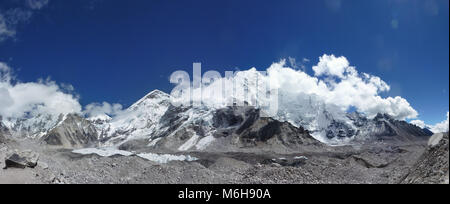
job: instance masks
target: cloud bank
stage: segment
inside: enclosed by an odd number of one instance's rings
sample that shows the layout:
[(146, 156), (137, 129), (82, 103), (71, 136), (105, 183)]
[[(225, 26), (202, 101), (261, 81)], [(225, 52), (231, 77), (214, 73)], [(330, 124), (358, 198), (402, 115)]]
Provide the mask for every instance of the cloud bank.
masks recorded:
[(58, 117), (60, 114), (75, 113), (81, 114), (91, 118), (96, 117), (114, 116), (122, 111), (122, 105), (118, 104), (110, 104), (106, 102), (101, 103), (93, 103), (85, 106), (83, 111), (77, 96), (71, 93), (75, 90), (71, 84), (62, 84), (58, 85), (56, 82), (49, 80), (39, 80), (36, 82), (29, 82), (25, 83), (16, 81), (11, 69), (7, 64), (0, 62), (0, 115), (4, 118), (19, 119), (36, 117), (42, 115), (50, 115)]
[[(365, 73), (359, 73), (349, 62), (345, 57), (337, 57), (333, 55), (323, 55), (319, 60), (316, 66), (312, 66), (315, 75), (311, 76), (304, 71), (287, 66), (286, 59), (273, 64), (266, 70), (266, 75), (261, 74), (255, 68), (237, 73), (232, 80), (226, 77), (216, 80), (212, 83), (203, 87), (202, 91), (196, 93), (203, 93), (201, 97), (194, 94), (193, 101), (202, 100), (202, 102), (212, 106), (222, 106), (226, 101), (235, 100), (248, 101), (250, 104), (255, 105), (252, 99), (264, 93), (267, 90), (249, 90), (249, 96), (240, 95), (222, 86), (231, 87), (235, 86), (236, 90), (245, 89), (258, 82), (258, 87), (270, 87), (278, 90), (280, 98), (279, 109), (286, 112), (298, 112), (291, 104), (294, 102), (305, 101), (307, 104), (314, 97), (315, 103), (324, 104), (330, 109), (338, 108), (343, 112), (353, 108), (369, 117), (374, 117), (379, 113), (385, 113), (390, 115), (399, 120), (412, 119), (418, 116), (417, 111), (409, 104), (407, 100), (399, 96), (383, 98), (379, 94), (390, 90), (389, 85), (378, 77)], [(216, 97), (225, 89), (223, 97)], [(298, 104), (298, 106), (304, 106), (305, 104)]]
[(6, 118), (23, 118), (34, 117), (45, 114), (56, 115), (56, 116), (62, 113), (80, 113), (82, 108), (77, 98), (70, 94), (65, 93), (65, 90), (58, 85), (54, 81), (46, 80), (39, 80), (36, 82), (26, 82), (28, 83), (17, 82), (10, 67), (4, 63), (0, 63), (0, 115)]

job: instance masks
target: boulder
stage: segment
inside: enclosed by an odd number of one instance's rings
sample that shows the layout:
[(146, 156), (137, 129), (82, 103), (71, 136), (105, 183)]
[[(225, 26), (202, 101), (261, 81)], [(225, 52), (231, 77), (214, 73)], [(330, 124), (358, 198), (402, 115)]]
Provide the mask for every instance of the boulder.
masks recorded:
[(5, 169), (8, 168), (27, 168), (25, 167), (33, 168), (37, 166), (37, 163), (39, 158), (39, 154), (36, 153), (31, 151), (23, 151), (21, 152), (16, 152), (6, 157), (5, 162)]

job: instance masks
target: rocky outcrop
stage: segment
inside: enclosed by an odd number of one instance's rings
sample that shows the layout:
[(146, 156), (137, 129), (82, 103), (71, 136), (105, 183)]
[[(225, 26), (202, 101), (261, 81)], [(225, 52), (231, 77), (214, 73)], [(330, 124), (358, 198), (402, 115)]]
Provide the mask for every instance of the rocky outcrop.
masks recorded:
[(49, 145), (62, 147), (65, 148), (79, 148), (88, 147), (96, 144), (98, 139), (97, 132), (94, 125), (89, 121), (76, 114), (67, 114), (61, 123), (51, 130), (46, 135), (41, 138), (42, 141)]
[(5, 169), (8, 168), (28, 168), (26, 167), (32, 168), (36, 167), (40, 155), (32, 151), (22, 151), (20, 152), (15, 152), (8, 156), (5, 160)]
[(247, 118), (236, 128), (233, 130), (232, 134), (235, 139), (234, 141), (238, 141), (237, 144), (241, 147), (275, 146), (282, 148), (299, 148), (309, 146), (319, 145), (320, 143), (311, 136), (308, 131), (301, 127), (297, 128), (287, 122), (281, 122), (271, 118), (261, 117), (258, 109), (250, 110), (246, 113)]
[(420, 158), (418, 162), (414, 165), (410, 172), (402, 179), (401, 183), (410, 184), (435, 184), (442, 183), (449, 184), (449, 132), (445, 133), (440, 133), (436, 134), (431, 137), (427, 148), (424, 153)]

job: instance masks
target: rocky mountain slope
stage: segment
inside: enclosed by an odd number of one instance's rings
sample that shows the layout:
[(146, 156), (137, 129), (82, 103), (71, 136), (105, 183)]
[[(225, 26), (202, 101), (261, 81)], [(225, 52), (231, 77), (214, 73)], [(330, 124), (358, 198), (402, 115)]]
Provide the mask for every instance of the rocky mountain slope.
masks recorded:
[(417, 140), (427, 140), (431, 136), (430, 132), (427, 132), (423, 129), (414, 125), (410, 124), (405, 121), (401, 121), (393, 119), (392, 117), (386, 114), (379, 114), (372, 119), (368, 119), (361, 115), (357, 113), (349, 114), (349, 118), (353, 121), (353, 124), (357, 127), (356, 134), (353, 136), (358, 140), (362, 140), (366, 139), (373, 140), (390, 140), (404, 142), (409, 142)]
[(411, 170), (402, 181), (402, 183), (424, 183), (431, 184), (435, 183), (448, 184), (449, 182), (449, 132), (445, 133), (439, 133), (434, 135), (430, 140), (427, 148), (424, 153), (419, 159), (419, 161), (415, 164)]
[(23, 138), (33, 138), (38, 139), (44, 135), (48, 133), (48, 131), (56, 127), (63, 120), (64, 116), (63, 114), (57, 115), (43, 114), (36, 117), (14, 118), (7, 118), (9, 119), (4, 118), (1, 122), (3, 122), (4, 126), (8, 128), (11, 134), (16, 137)]
[(95, 146), (98, 142), (98, 134), (94, 126), (91, 122), (76, 114), (68, 114), (63, 118), (59, 124), (58, 124), (45, 135), (39, 139), (49, 145), (62, 147), (63, 148), (82, 148), (90, 146)]

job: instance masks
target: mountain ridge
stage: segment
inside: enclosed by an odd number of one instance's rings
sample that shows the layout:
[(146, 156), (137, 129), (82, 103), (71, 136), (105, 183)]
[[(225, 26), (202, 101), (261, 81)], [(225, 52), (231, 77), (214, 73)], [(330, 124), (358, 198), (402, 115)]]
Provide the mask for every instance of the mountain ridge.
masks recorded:
[[(100, 117), (89, 119), (80, 116), (74, 119), (76, 114), (70, 114), (60, 115), (57, 120), (49, 116), (43, 116), (30, 124), (37, 124), (38, 128), (31, 128), (32, 132), (25, 134), (37, 138), (41, 138), (49, 144), (55, 144), (67, 147), (73, 146), (84, 147), (94, 142), (94, 137), (103, 146), (115, 146), (121, 148), (131, 144), (133, 140), (142, 141), (149, 148), (164, 142), (166, 137), (173, 137), (183, 131), (184, 137), (177, 142), (173, 141), (172, 146), (166, 144), (167, 149), (182, 151), (192, 150), (194, 146), (198, 146), (197, 150), (202, 150), (213, 141), (218, 138), (218, 132), (227, 130), (238, 135), (246, 131), (244, 127), (246, 120), (250, 116), (260, 119), (258, 108), (253, 106), (241, 107), (236, 106), (220, 108), (202, 105), (198, 107), (186, 106), (173, 106), (169, 95), (159, 90), (153, 90), (116, 116), (112, 117)], [(379, 114), (371, 120), (359, 112), (347, 113), (339, 119), (335, 119), (323, 106), (316, 114), (319, 120), (312, 120), (327, 128), (320, 130), (310, 130), (300, 125), (307, 124), (309, 120), (303, 121), (304, 116), (299, 115), (297, 122), (284, 119), (283, 114), (291, 114), (281, 112), (275, 117), (266, 119), (265, 122), (285, 127), (288, 132), (295, 128), (302, 133), (307, 130), (307, 137), (311, 136), (317, 140), (317, 133), (325, 135), (331, 145), (343, 145), (355, 142), (391, 140), (409, 142), (418, 139), (426, 139), (430, 134), (416, 126), (403, 121), (399, 121), (386, 114)], [(16, 121), (16, 125), (9, 129), (12, 132), (25, 129), (20, 123)], [(232, 121), (221, 121), (220, 117), (231, 117)], [(81, 139), (76, 143), (75, 133), (80, 134)], [(57, 140), (62, 138), (67, 141), (63, 144)], [(258, 116), (251, 115), (254, 111), (258, 112)], [(238, 116), (237, 112), (241, 112), (245, 115)], [(73, 120), (66, 122), (68, 116)], [(83, 127), (78, 127), (79, 123), (83, 124)], [(264, 119), (257, 122), (263, 123)], [(235, 129), (238, 125), (241, 129)], [(265, 128), (262, 124), (261, 128)]]

